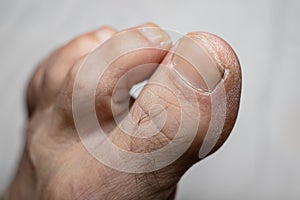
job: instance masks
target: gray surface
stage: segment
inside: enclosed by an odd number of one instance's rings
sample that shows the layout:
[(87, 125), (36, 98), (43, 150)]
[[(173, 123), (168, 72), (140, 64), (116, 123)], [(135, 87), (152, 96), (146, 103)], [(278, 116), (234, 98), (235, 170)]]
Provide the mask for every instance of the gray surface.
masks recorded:
[(300, 197), (300, 147), (299, 143), (300, 139), (298, 126), (300, 117), (300, 107), (298, 103), (300, 98), (298, 77), (300, 73), (300, 44), (299, 1), (262, 1), (258, 0), (246, 1), (235, 0), (227, 1), (158, 1), (103, 1), (55, 0), (50, 1), (32, 0), (25, 1), (19, 0), (1, 0), (0, 5), (0, 58), (1, 62), (0, 83), (1, 96), (0, 101), (0, 126), (2, 130), (0, 137), (0, 191), (5, 187), (15, 168), (22, 146), (23, 128), (26, 122), (23, 107), (23, 90), (28, 77), (31, 72), (40, 59), (47, 55), (54, 47), (67, 41), (78, 34), (94, 29), (103, 24), (108, 24), (120, 29), (149, 21), (157, 23), (163, 27), (174, 29), (183, 32), (199, 30), (212, 32), (226, 39), (238, 53), (243, 69), (243, 91), (241, 109), (237, 124), (230, 138), (218, 153), (206, 160), (196, 165), (185, 175), (180, 184), (178, 195), (178, 199), (250, 199), (295, 199)]

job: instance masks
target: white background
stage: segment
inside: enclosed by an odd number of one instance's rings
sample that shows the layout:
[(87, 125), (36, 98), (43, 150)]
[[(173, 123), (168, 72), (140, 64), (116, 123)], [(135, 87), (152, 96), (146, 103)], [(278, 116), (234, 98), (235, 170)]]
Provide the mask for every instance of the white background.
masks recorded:
[(174, 29), (184, 33), (191, 31), (206, 31), (214, 33), (226, 39), (236, 51), (241, 61), (243, 72), (243, 89), (241, 107), (237, 123), (232, 134), (224, 146), (216, 154), (192, 167), (180, 182), (177, 199), (197, 200), (238, 199), (248, 200), (257, 199), (300, 199), (300, 134), (298, 126), (300, 121), (300, 94), (299, 90), (300, 60), (300, 1), (260, 0), (243, 1), (239, 0), (186, 1), (164, 0), (144, 1), (138, 0), (134, 1), (58, 0), (0, 0), (0, 126), (1, 130), (0, 141), (0, 191), (4, 189), (13, 173), (20, 155), (23, 143), (24, 128), (26, 123), (23, 98), (27, 79), (37, 63), (54, 48), (66, 42), (78, 34), (95, 29), (105, 24), (121, 29), (151, 21), (164, 27)]

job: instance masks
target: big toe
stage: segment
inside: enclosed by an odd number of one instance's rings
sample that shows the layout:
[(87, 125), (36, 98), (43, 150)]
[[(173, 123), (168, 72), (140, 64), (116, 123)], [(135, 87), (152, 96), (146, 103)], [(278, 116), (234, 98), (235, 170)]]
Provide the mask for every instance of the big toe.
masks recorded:
[(173, 168), (186, 170), (194, 163), (216, 151), (225, 141), (233, 128), (238, 112), (241, 88), (241, 73), (239, 61), (232, 48), (222, 39), (212, 34), (199, 32), (194, 32), (186, 35), (178, 41), (152, 76), (131, 108), (127, 116), (109, 137), (119, 146), (135, 153), (129, 156), (121, 153), (124, 163), (122, 170), (130, 172), (145, 172), (158, 170), (172, 164)]

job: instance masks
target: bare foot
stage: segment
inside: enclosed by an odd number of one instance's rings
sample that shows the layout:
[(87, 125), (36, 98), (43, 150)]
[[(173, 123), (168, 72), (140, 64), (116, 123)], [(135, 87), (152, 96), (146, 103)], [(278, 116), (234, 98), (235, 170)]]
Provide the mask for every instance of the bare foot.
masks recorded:
[[(195, 163), (214, 152), (222, 145), (232, 130), (238, 111), (241, 87), (241, 74), (239, 62), (234, 52), (226, 42), (215, 35), (199, 32), (189, 33), (173, 47), (167, 34), (154, 24), (146, 24), (141, 26), (118, 32), (108, 27), (80, 36), (53, 52), (36, 70), (29, 84), (27, 92), (27, 103), (29, 119), (26, 134), (26, 147), (16, 175), (12, 183), (4, 195), (4, 199), (66, 199), (70, 200), (99, 199), (175, 199), (176, 186), (182, 175)], [(126, 50), (126, 54), (122, 55), (106, 68), (96, 88), (95, 105), (90, 106), (88, 99), (91, 78), (80, 79), (82, 66), (99, 65), (107, 61)], [(133, 85), (150, 77), (149, 81), (137, 99), (130, 98), (129, 91)], [(90, 108), (95, 108), (97, 120), (105, 133), (99, 134), (92, 125), (92, 116)], [(119, 151), (115, 152), (108, 141), (112, 141)], [(144, 47), (137, 50), (128, 51), (139, 47)], [(101, 140), (97, 142), (98, 134)]]

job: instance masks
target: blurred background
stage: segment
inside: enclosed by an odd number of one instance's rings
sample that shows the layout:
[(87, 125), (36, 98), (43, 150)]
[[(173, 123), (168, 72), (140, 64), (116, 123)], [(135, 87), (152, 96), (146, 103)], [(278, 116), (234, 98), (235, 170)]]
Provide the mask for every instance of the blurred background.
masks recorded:
[(300, 132), (298, 127), (300, 123), (300, 94), (299, 90), (300, 60), (300, 1), (294, 0), (254, 0), (250, 1), (232, 0), (214, 0), (208, 1), (190, 0), (182, 1), (168, 0), (136, 1), (62, 0), (0, 0), (0, 94), (0, 126), (1, 130), (0, 139), (0, 192), (2, 192), (14, 173), (23, 145), (24, 128), (26, 124), (24, 105), (24, 88), (31, 73), (39, 61), (59, 45), (65, 43), (77, 35), (97, 28), (103, 25), (110, 25), (116, 28), (121, 29), (151, 21), (165, 28), (173, 29), (183, 33), (194, 31), (205, 31), (215, 33), (229, 42), (238, 54), (243, 69), (243, 87), (241, 107), (236, 126), (226, 143), (217, 153), (192, 167), (185, 175), (179, 185), (177, 199), (196, 200), (241, 199), (245, 200), (262, 199), (300, 199)]

